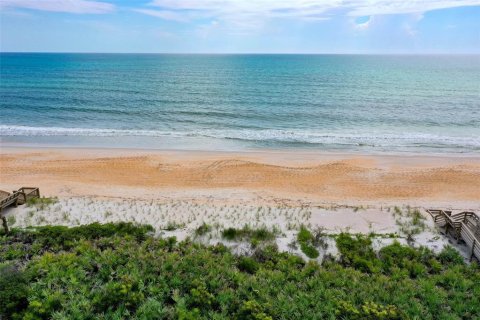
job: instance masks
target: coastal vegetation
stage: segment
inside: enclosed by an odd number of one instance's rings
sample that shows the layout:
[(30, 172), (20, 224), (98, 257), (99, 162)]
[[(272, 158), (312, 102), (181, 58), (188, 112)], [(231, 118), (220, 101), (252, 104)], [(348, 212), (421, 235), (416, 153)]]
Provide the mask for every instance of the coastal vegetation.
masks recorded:
[(301, 226), (300, 230), (297, 236), (297, 240), (300, 245), (301, 251), (308, 257), (312, 259), (316, 258), (320, 255), (319, 254), (318, 250), (315, 248), (314, 243), (314, 237), (310, 231), (303, 226)]
[(272, 230), (268, 230), (265, 226), (257, 229), (252, 229), (250, 226), (246, 225), (240, 229), (232, 228), (228, 228), (222, 231), (222, 238), (229, 240), (245, 240), (247, 239), (253, 241), (257, 241), (261, 242), (275, 239), (276, 234), (280, 232), (274, 228)]
[(414, 236), (419, 234), (424, 231), (427, 227), (425, 222), (425, 218), (418, 209), (413, 209), (409, 206), (406, 207), (405, 211), (396, 206), (394, 208), (393, 215), (398, 226), (401, 234), (404, 235), (408, 242), (411, 243), (414, 241)]
[[(272, 319), (478, 319), (480, 315), (480, 268), (474, 263), (467, 265), (455, 249), (447, 247), (438, 255), (425, 248), (415, 249), (395, 242), (377, 252), (373, 251), (369, 236), (354, 236), (344, 233), (337, 235), (336, 240), (340, 255), (339, 259), (324, 259), (322, 264), (280, 251), (269, 241), (257, 246), (251, 255), (236, 255), (223, 245), (207, 246), (187, 240), (179, 243), (173, 238), (154, 238), (152, 227), (122, 223), (112, 224), (92, 224), (73, 228), (49, 226), (23, 230), (15, 229), (9, 234), (0, 236), (0, 319)], [(316, 234), (303, 227), (298, 236), (298, 242), (312, 246)], [(263, 231), (255, 236), (261, 239), (265, 236)], [(237, 235), (237, 231), (228, 233)]]
[(58, 198), (54, 197), (32, 197), (27, 199), (26, 203), (27, 207), (33, 207), (37, 209), (38, 210), (43, 210), (49, 206), (58, 202)]

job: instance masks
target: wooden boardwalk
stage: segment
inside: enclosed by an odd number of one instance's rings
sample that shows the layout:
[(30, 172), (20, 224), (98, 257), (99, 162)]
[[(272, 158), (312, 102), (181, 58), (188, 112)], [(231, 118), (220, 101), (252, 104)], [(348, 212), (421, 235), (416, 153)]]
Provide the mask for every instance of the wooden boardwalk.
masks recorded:
[(39, 188), (33, 187), (23, 187), (18, 190), (12, 192), (11, 194), (7, 192), (0, 190), (0, 219), (2, 220), (5, 233), (9, 231), (6, 218), (2, 213), (3, 210), (8, 207), (13, 205), (16, 206), (26, 203), (29, 199), (34, 198), (39, 198), (40, 196)]
[(476, 258), (480, 262), (480, 217), (473, 212), (468, 211), (452, 214), (452, 211), (430, 209), (427, 211), (432, 217), (436, 225), (445, 229), (445, 233), (453, 235), (457, 241), (457, 242), (464, 241), (470, 251), (470, 259)]

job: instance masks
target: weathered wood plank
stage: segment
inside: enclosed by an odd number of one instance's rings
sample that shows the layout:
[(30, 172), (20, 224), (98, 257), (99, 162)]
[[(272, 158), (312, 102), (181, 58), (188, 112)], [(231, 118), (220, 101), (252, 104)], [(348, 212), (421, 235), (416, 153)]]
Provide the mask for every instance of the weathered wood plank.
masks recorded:
[(433, 218), (435, 223), (440, 227), (444, 227), (447, 234), (451, 229), (453, 232), (457, 241), (463, 240), (471, 252), (471, 260), (474, 257), (480, 260), (480, 217), (474, 212), (467, 211), (454, 214), (450, 211), (446, 211), (434, 209), (426, 210)]
[(3, 227), (7, 234), (9, 230), (6, 217), (3, 215), (1, 213), (4, 209), (12, 205), (18, 206), (16, 205), (26, 203), (28, 199), (41, 197), (40, 196), (39, 188), (33, 187), (23, 187), (11, 194), (1, 191), (2, 198), (0, 201), (0, 217), (2, 221)]

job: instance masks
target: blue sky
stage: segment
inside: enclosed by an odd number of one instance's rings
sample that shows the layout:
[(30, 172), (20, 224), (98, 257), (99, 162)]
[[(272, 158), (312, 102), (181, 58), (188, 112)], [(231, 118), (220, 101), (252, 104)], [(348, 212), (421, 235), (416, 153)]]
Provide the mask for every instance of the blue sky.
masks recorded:
[(149, 0), (143, 1), (121, 0), (116, 1), (98, 0), (0, 0), (1, 51), (68, 52), (138, 52), (195, 53), (410, 53), (480, 53), (480, 0), (294, 0)]

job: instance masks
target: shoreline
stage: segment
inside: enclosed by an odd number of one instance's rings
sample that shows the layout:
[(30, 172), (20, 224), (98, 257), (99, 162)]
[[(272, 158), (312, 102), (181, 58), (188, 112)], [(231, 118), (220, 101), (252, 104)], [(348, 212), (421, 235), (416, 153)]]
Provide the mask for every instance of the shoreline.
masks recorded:
[(391, 140), (392, 145), (348, 142), (350, 143), (311, 143), (299, 141), (284, 141), (256, 140), (206, 136), (164, 136), (160, 137), (148, 136), (55, 136), (28, 136), (20, 136), (0, 135), (0, 145), (9, 148), (89, 149), (132, 150), (157, 152), (168, 151), (205, 152), (258, 153), (273, 152), (288, 153), (341, 154), (374, 155), (380, 156), (385, 155), (407, 156), (412, 155), (439, 156), (480, 157), (480, 148), (471, 146), (466, 146), (417, 144), (405, 145)]
[(364, 157), (387, 158), (395, 158), (452, 159), (468, 159), (480, 161), (480, 152), (460, 152), (456, 153), (452, 152), (432, 152), (370, 151), (358, 151), (354, 150), (348, 151), (338, 151), (331, 149), (320, 150), (311, 148), (261, 148), (225, 149), (216, 149), (212, 150), (202, 149), (176, 148), (171, 148), (119, 147), (115, 147), (110, 145), (98, 146), (64, 145), (54, 145), (6, 143), (0, 140), (0, 153), (30, 150), (63, 151), (68, 151), (81, 150), (93, 152), (104, 150), (126, 155), (127, 154), (141, 153), (152, 154), (181, 154), (192, 153), (196, 155), (292, 155), (313, 156), (321, 158), (328, 158)]

